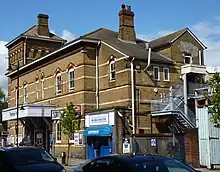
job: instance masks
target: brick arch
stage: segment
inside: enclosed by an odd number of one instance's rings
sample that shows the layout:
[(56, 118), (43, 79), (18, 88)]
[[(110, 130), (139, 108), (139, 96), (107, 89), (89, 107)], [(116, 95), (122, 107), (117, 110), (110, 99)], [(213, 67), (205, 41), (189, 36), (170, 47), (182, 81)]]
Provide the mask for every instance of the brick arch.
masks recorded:
[(115, 61), (116, 59), (117, 58), (113, 55), (112, 54), (109, 58), (108, 63), (110, 64), (111, 61)]
[(41, 74), (41, 79), (42, 81), (45, 77), (45, 75), (43, 71)]
[(72, 62), (70, 63), (69, 63), (66, 69), (66, 71), (69, 71), (72, 67), (74, 70), (75, 66)]
[(56, 77), (57, 74), (62, 72), (62, 71), (59, 67), (55, 70), (54, 74)]

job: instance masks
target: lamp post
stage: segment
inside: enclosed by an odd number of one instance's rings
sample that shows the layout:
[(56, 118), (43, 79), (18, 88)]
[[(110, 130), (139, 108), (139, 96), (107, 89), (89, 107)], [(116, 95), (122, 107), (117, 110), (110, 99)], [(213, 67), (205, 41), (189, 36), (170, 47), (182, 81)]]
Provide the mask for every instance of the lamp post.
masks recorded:
[[(10, 66), (15, 66), (17, 70), (17, 81), (16, 88), (17, 86), (16, 91), (16, 100), (17, 102), (16, 107), (17, 111), (16, 120), (16, 144), (18, 148), (19, 146), (18, 140), (19, 132), (18, 134), (19, 130), (18, 128), (19, 126), (18, 122), (19, 124), (19, 61), (18, 61), (16, 66), (12, 64), (9, 64), (9, 66), (8, 70), (12, 70), (12, 67)], [(23, 105), (21, 106), (21, 110), (24, 110)]]

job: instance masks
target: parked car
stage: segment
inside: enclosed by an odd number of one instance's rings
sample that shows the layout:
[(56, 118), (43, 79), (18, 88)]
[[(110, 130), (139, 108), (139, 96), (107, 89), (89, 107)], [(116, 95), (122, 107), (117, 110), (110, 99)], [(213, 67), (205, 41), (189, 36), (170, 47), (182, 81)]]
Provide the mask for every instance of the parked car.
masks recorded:
[(108, 156), (97, 158), (91, 161), (89, 161), (77, 168), (71, 170), (71, 172), (197, 172), (197, 171), (189, 166), (182, 163), (174, 159), (166, 157), (160, 156), (128, 156), (122, 155), (124, 156), (113, 155), (115, 156)]
[(0, 148), (0, 172), (66, 172), (63, 166), (57, 162), (55, 158), (54, 158), (49, 154), (42, 148), (36, 147), (15, 147), (9, 148), (11, 147), (8, 147), (4, 148)]

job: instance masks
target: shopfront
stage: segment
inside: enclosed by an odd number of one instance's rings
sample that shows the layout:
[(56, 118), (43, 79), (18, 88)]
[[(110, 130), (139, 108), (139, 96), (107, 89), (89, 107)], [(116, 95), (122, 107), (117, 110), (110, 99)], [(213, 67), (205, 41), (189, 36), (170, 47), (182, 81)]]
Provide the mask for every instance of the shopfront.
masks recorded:
[(92, 159), (97, 156), (104, 156), (108, 155), (113, 154), (116, 152), (116, 135), (115, 130), (116, 132), (115, 125), (115, 111), (111, 110), (112, 111), (106, 111), (97, 113), (89, 114), (86, 115), (85, 125), (86, 127), (84, 131), (84, 135), (86, 138), (87, 157), (88, 159)]

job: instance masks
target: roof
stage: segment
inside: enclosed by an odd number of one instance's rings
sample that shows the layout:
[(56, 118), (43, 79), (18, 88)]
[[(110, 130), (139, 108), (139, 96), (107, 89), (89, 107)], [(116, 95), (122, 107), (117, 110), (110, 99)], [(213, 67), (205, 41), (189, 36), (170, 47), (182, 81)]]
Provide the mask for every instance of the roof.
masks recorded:
[(167, 45), (172, 43), (176, 40), (186, 32), (190, 33), (199, 44), (205, 49), (208, 48), (191, 32), (188, 28), (184, 28), (184, 29), (179, 30), (175, 32), (171, 33), (167, 35), (154, 40), (150, 41), (150, 47), (155, 48), (160, 47), (164, 45)]
[[(131, 42), (125, 41), (118, 39), (118, 32), (113, 31), (105, 28), (101, 28), (85, 35), (81, 36), (81, 38), (97, 39), (102, 41), (113, 47), (121, 52), (122, 52), (128, 56), (133, 57), (135, 57), (140, 60), (147, 60), (148, 56), (148, 50), (146, 49), (148, 42), (140, 39), (136, 39), (136, 42)], [(151, 51), (151, 60), (157, 62), (165, 63), (169, 63), (171, 64), (173, 63), (171, 59), (160, 54), (161, 53)]]
[(0, 150), (7, 151), (15, 151), (30, 150), (38, 150), (43, 148), (31, 146), (24, 147), (26, 146), (21, 146), (23, 147), (4, 147), (0, 148)]
[(17, 37), (11, 41), (7, 44), (6, 43), (6, 47), (7, 47), (17, 40), (23, 37), (35, 38), (35, 39), (39, 38), (37, 39), (42, 39), (46, 40), (51, 41), (66, 42), (66, 40), (62, 39), (64, 38), (59, 37), (56, 35), (50, 32), (50, 33), (49, 37), (43, 36), (37, 34), (38, 30), (38, 25), (35, 25), (33, 26), (23, 33), (21, 34)]

